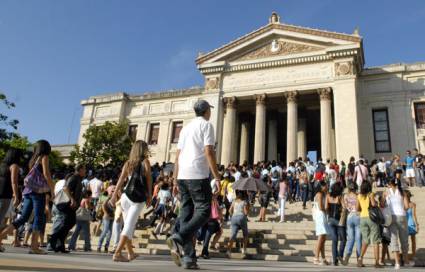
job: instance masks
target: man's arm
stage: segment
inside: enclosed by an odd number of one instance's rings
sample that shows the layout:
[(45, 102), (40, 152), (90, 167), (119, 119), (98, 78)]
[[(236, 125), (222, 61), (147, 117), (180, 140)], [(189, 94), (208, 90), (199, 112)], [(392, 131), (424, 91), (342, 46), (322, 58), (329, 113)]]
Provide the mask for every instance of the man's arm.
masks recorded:
[(214, 150), (214, 146), (210, 145), (206, 145), (208, 146), (205, 146), (205, 151), (204, 151), (208, 161), (209, 167), (216, 181), (216, 184), (218, 191), (221, 191), (221, 179), (220, 175), (218, 171), (217, 165), (215, 152)]
[(174, 196), (178, 194), (178, 181), (177, 181), (179, 166), (179, 161), (180, 149), (177, 149), (175, 160), (174, 169), (174, 177), (173, 182), (174, 186), (173, 187), (173, 191), (172, 193)]

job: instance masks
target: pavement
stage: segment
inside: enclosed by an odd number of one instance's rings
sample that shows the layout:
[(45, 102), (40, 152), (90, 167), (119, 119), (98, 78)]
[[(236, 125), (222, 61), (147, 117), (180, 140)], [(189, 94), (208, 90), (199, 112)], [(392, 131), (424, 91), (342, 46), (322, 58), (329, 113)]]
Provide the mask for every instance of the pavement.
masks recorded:
[[(58, 271), (66, 272), (75, 271), (100, 271), (104, 272), (121, 271), (171, 272), (178, 271), (184, 271), (184, 269), (176, 267), (169, 256), (142, 256), (130, 263), (114, 263), (111, 258), (111, 255), (94, 253), (74, 252), (68, 254), (28, 255), (28, 249), (6, 247), (6, 252), (0, 254), (0, 271), (45, 271), (43, 272)], [(204, 260), (202, 258), (199, 262), (202, 271), (265, 271), (269, 272), (278, 271), (341, 271), (375, 271), (376, 269), (369, 267), (359, 269), (353, 266), (340, 266), (336, 267), (332, 266), (315, 266), (309, 263), (297, 262), (285, 262), (263, 261), (216, 259)], [(412, 271), (424, 271), (424, 268), (403, 268), (403, 270)], [(394, 271), (393, 267), (387, 267), (378, 271)]]

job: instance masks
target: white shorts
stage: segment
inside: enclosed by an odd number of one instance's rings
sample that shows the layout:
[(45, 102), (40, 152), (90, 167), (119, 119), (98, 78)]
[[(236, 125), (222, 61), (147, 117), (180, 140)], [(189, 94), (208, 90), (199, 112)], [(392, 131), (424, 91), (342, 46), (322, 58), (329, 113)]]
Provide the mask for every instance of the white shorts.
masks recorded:
[(125, 236), (130, 239), (132, 239), (134, 234), (135, 229), (139, 216), (141, 213), (145, 205), (145, 203), (137, 203), (133, 202), (127, 197), (125, 193), (121, 195), (121, 205), (123, 216), (124, 221), (124, 225), (123, 229), (121, 233), (121, 236)]
[(415, 177), (415, 173), (414, 169), (406, 169), (405, 177), (409, 178), (413, 178)]

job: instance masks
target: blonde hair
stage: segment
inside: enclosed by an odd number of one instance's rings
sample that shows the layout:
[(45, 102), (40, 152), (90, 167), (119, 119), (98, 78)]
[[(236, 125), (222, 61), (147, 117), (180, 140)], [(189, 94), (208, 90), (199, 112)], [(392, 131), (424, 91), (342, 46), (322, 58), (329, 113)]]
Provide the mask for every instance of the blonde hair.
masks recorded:
[(130, 152), (129, 158), (127, 162), (128, 171), (131, 173), (139, 164), (140, 163), (149, 156), (149, 151), (148, 146), (146, 142), (142, 140), (137, 140), (133, 145)]

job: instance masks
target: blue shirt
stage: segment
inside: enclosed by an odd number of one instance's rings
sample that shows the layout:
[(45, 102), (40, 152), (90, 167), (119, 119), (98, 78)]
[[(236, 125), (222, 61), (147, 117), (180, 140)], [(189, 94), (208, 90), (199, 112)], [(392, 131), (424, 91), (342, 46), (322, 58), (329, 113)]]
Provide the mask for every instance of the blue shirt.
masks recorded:
[(413, 169), (413, 163), (415, 160), (415, 158), (411, 156), (406, 156), (404, 160), (406, 164), (406, 169)]

